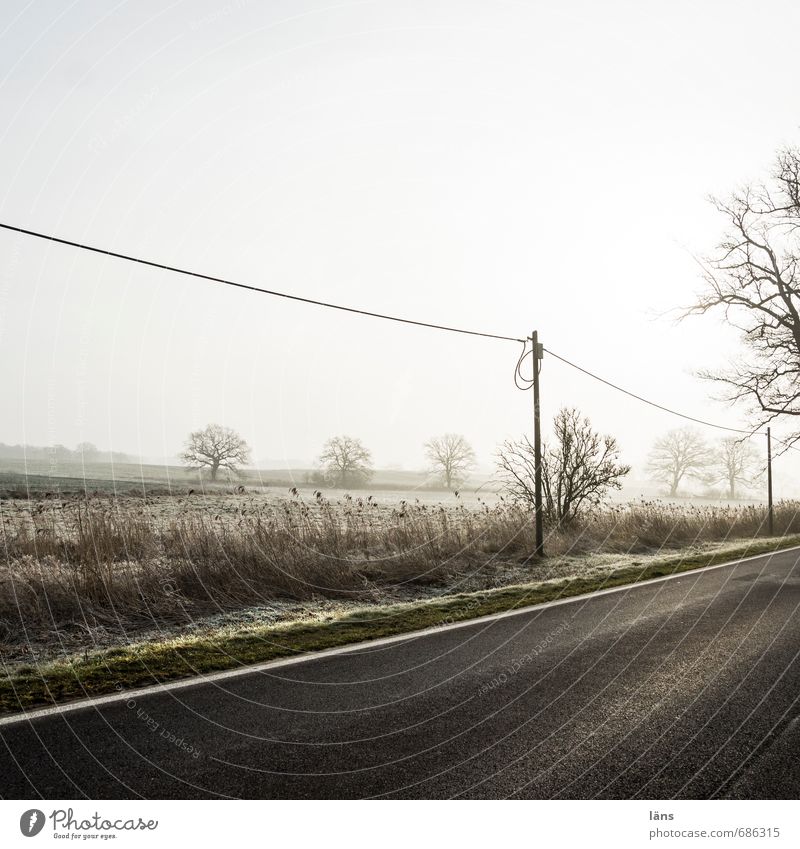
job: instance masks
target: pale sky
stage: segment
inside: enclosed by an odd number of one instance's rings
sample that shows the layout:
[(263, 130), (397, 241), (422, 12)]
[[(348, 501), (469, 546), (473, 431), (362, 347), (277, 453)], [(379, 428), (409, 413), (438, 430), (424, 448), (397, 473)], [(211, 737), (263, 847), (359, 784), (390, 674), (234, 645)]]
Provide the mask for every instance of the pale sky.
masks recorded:
[[(713, 317), (675, 324), (663, 313), (690, 302), (702, 283), (691, 253), (713, 249), (723, 224), (704, 198), (765, 174), (777, 146), (800, 141), (796, 57), (800, 9), (795, 2), (421, 2), (26, 2), (4, 1), (0, 16), (0, 221), (292, 293), (428, 321), (523, 337), (536, 327), (545, 345), (618, 383), (694, 415), (739, 425), (742, 415), (708, 398), (713, 389), (692, 375), (696, 369), (722, 363), (737, 350), (736, 336)], [(330, 435), (351, 433), (372, 449), (377, 465), (422, 466), (422, 442), (444, 431), (462, 432), (488, 467), (497, 442), (531, 429), (531, 398), (512, 384), (518, 345), (395, 325), (237, 291), (0, 231), (0, 442), (73, 445), (81, 440), (150, 457), (175, 456), (188, 432), (213, 420), (234, 427), (250, 441), (256, 458), (312, 460)], [(625, 457), (637, 466), (658, 434), (680, 424), (546, 358), (541, 376), (546, 419), (564, 404), (578, 407), (619, 440)], [(775, 482), (788, 492), (791, 467), (784, 460)]]

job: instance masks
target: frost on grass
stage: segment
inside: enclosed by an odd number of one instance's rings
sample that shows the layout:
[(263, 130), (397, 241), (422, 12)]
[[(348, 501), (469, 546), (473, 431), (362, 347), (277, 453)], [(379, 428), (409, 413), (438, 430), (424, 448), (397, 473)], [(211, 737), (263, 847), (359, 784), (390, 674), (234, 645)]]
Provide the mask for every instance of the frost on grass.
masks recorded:
[[(322, 621), (354, 611), (546, 581), (598, 577), (621, 568), (730, 549), (764, 535), (766, 513), (762, 507), (687, 507), (654, 502), (639, 502), (585, 513), (565, 528), (551, 529), (546, 538), (547, 559), (532, 560), (533, 528), (529, 509), (513, 503), (435, 504), (408, 499), (389, 506), (371, 496), (330, 499), (319, 492), (280, 499), (241, 495), (67, 498), (30, 500), (10, 499), (0, 502), (4, 556), (0, 569), (0, 652), (8, 665), (190, 635), (213, 635), (287, 622)], [(778, 537), (800, 532), (799, 504), (786, 502), (777, 506), (775, 522)]]

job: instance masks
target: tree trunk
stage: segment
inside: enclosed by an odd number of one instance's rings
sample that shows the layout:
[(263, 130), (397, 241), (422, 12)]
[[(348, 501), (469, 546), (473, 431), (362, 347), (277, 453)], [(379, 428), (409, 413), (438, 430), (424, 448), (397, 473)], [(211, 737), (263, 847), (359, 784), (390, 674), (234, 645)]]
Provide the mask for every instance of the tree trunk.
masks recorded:
[(219, 466), (219, 462), (213, 462), (211, 468), (211, 480), (216, 482)]

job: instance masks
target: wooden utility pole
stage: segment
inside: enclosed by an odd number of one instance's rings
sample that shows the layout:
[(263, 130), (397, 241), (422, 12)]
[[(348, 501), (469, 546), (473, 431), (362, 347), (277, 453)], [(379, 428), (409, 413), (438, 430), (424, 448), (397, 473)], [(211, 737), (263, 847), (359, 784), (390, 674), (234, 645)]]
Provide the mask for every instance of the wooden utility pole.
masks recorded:
[(544, 556), (543, 539), (542, 490), (541, 424), (540, 417), (540, 395), (539, 378), (540, 362), (543, 357), (543, 347), (538, 340), (538, 332), (533, 330), (531, 338), (532, 345), (533, 375), (534, 425), (534, 448), (535, 520), (535, 535), (536, 539), (534, 555), (539, 556)]
[(772, 476), (771, 434), (771, 430), (769, 426), (767, 429), (767, 475), (768, 497), (768, 531), (770, 536), (774, 535), (773, 495)]

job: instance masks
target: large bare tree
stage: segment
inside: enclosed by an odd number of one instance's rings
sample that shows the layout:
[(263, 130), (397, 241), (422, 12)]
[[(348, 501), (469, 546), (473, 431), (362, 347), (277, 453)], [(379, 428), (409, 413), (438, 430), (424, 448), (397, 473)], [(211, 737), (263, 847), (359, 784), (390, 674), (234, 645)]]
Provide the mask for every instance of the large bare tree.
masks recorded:
[[(611, 436), (598, 434), (593, 428), (588, 418), (575, 409), (562, 408), (554, 418), (554, 444), (542, 446), (542, 468), (545, 517), (552, 523), (565, 524), (572, 520), (582, 509), (599, 505), (611, 489), (620, 489), (624, 478), (630, 470), (630, 466), (619, 463), (619, 450), (615, 439)], [(498, 465), (507, 490), (513, 498), (534, 504), (534, 482), (535, 462), (533, 446), (527, 436), (519, 441), (505, 441), (498, 451)]]
[(713, 468), (714, 480), (724, 482), (728, 489), (728, 497), (732, 500), (736, 498), (738, 493), (737, 488), (739, 484), (746, 485), (752, 484), (760, 471), (757, 453), (750, 442), (733, 437), (729, 437), (722, 440), (715, 454)]
[(234, 473), (238, 472), (240, 468), (250, 462), (250, 449), (246, 441), (232, 429), (216, 424), (209, 424), (205, 428), (191, 433), (187, 441), (186, 447), (180, 456), (185, 465), (190, 468), (200, 470), (208, 467), (212, 482), (217, 479), (218, 471), (222, 468)]
[(331, 485), (341, 487), (361, 485), (371, 477), (373, 472), (370, 451), (364, 447), (360, 440), (347, 436), (338, 436), (326, 441), (319, 459)]
[(424, 448), (430, 471), (441, 479), (445, 486), (449, 489), (462, 483), (475, 464), (475, 454), (473, 449), (462, 435), (451, 433), (447, 433), (442, 436), (432, 438), (425, 444)]
[[(724, 201), (711, 198), (717, 209), (727, 220), (727, 231), (716, 253), (703, 261), (705, 289), (687, 314), (720, 311), (728, 322), (741, 331), (745, 352), (740, 361), (721, 371), (704, 371), (702, 375), (724, 386), (726, 400), (746, 402), (756, 428), (778, 417), (799, 417), (800, 410), (800, 149), (787, 147), (779, 152), (770, 178), (764, 182), (744, 187)], [(796, 431), (788, 441), (800, 440), (800, 431)]]
[(649, 456), (647, 468), (652, 477), (668, 485), (670, 498), (675, 496), (682, 481), (687, 477), (705, 480), (710, 465), (713, 461), (712, 453), (702, 436), (696, 431), (690, 428), (682, 428), (670, 431), (655, 441)]

